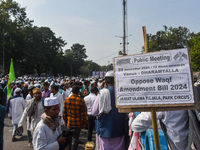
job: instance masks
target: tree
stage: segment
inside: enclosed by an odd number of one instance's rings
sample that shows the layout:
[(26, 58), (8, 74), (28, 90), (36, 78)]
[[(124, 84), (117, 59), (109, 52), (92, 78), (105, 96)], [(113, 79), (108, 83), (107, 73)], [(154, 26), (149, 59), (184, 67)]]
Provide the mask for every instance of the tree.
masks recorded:
[[(165, 50), (174, 49), (183, 48), (187, 46), (187, 42), (194, 34), (195, 33), (190, 33), (189, 29), (188, 29), (185, 27), (181, 27), (175, 28), (164, 26), (164, 30), (159, 31), (154, 35), (150, 34), (149, 39), (149, 52), (159, 51), (161, 50)], [(143, 48), (143, 53), (144, 51), (144, 46)]]
[(192, 65), (193, 71), (200, 71), (200, 32), (196, 34), (193, 38), (188, 41), (188, 45), (190, 48), (191, 63)]
[(78, 43), (71, 45), (71, 49), (67, 49), (64, 56), (67, 63), (67, 67), (68, 67), (70, 71), (70, 75), (78, 75), (80, 74), (80, 70), (79, 70), (84, 63), (84, 59), (86, 59), (87, 58), (85, 46)]
[(16, 25), (18, 29), (19, 28), (24, 28), (32, 26), (33, 21), (28, 19), (26, 13), (26, 8), (22, 7), (16, 2), (12, 0), (7, 0), (5, 1), (1, 1), (0, 6), (0, 15), (1, 27), (4, 27), (4, 30), (8, 24), (11, 23)]
[(88, 60), (84, 62), (84, 66), (83, 64), (79, 70), (81, 72), (81, 76), (82, 75), (86, 77), (91, 76), (91, 72), (96, 70), (97, 71), (101, 70), (100, 64), (99, 66), (97, 63), (90, 61), (92, 60)]
[(113, 69), (113, 64), (112, 63), (108, 65), (101, 66), (101, 70), (104, 71), (114, 70)]
[[(27, 50), (24, 54), (24, 65), (29, 68), (23, 68), (26, 69), (31, 68), (36, 71), (39, 75), (43, 72), (44, 74), (47, 70), (51, 70), (53, 74), (57, 74), (59, 72), (58, 69), (58, 65), (63, 58), (62, 59), (63, 54), (62, 49), (66, 44), (64, 40), (61, 39), (61, 37), (57, 38), (55, 37), (55, 33), (52, 32), (50, 28), (46, 27), (38, 27), (34, 26), (36, 27), (26, 29), (25, 32), (26, 35), (24, 41), (26, 41), (26, 46)], [(57, 59), (58, 56), (61, 59)], [(30, 62), (27, 64), (25, 63)]]
[[(22, 32), (23, 29), (27, 27), (31, 27), (33, 21), (29, 20), (26, 15), (25, 8), (21, 8), (19, 4), (16, 2), (11, 0), (7, 0), (5, 1), (1, 1), (0, 4), (0, 50), (1, 56), (4, 52), (5, 53), (4, 60), (10, 60), (11, 56), (16, 64), (17, 61), (17, 63), (21, 61), (22, 60), (23, 48), (17, 46), (23, 46), (20, 44), (21, 42), (23, 37)], [(5, 61), (5, 67), (8, 73), (9, 67), (9, 62)], [(19, 68), (19, 66), (17, 65), (15, 66), (16, 70), (16, 74), (18, 72)], [(1, 59), (0, 57), (1, 63), (3, 58), (1, 57)]]
[[(16, 74), (26, 74), (24, 73), (31, 74), (36, 73), (39, 75), (46, 72), (56, 74), (56, 75), (63, 70), (64, 66), (62, 65), (63, 61), (63, 54), (62, 49), (67, 43), (60, 37), (57, 38), (51, 29), (47, 27), (37, 27), (32, 25), (32, 21), (27, 18), (26, 13), (26, 9), (21, 7), (17, 2), (10, 0), (0, 1), (0, 52), (2, 55), (5, 51), (5, 60), (10, 60), (12, 57), (15, 65)], [(9, 65), (10, 61), (5, 63), (5, 67), (8, 73)], [(2, 57), (0, 57), (1, 63), (2, 61)]]

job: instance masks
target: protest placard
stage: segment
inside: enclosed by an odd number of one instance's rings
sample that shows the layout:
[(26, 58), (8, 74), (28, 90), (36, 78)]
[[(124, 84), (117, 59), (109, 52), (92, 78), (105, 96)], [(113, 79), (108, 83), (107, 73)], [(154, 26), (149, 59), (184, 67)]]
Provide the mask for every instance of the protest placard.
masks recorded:
[(114, 63), (115, 83), (116, 99), (116, 106), (119, 108), (130, 108), (139, 109), (144, 108), (145, 111), (148, 108), (155, 107), (161, 110), (168, 110), (169, 107), (175, 109), (195, 108), (196, 102), (194, 94), (192, 76), (190, 64), (190, 59), (189, 54), (187, 48), (181, 49), (162, 51), (151, 53), (119, 57), (116, 57), (113, 59)]

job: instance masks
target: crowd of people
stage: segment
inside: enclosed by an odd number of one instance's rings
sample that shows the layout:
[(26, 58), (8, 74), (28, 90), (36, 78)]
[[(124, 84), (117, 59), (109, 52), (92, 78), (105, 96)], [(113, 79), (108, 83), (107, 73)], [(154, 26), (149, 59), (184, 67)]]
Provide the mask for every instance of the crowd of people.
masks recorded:
[[(81, 129), (87, 128), (88, 132), (87, 137), (87, 141), (95, 141), (96, 150), (136, 150), (141, 150), (131, 139), (133, 139), (133, 133), (136, 133), (146, 131), (151, 125), (151, 114), (148, 112), (142, 112), (136, 118), (134, 113), (119, 113), (115, 102), (114, 71), (108, 71), (104, 78), (55, 77), (41, 77), (25, 76), (19, 77), (11, 84), (12, 90), (12, 97), (7, 100), (7, 89), (8, 75), (0, 79), (0, 90), (1, 94), (0, 105), (0, 134), (0, 149), (3, 149), (3, 134), (4, 118), (7, 112), (13, 126), (11, 141), (14, 142), (18, 140), (15, 136), (23, 136), (23, 126), (26, 120), (28, 139), (28, 146), (32, 147), (36, 150), (56, 150), (63, 149), (72, 150), (77, 150), (80, 142), (79, 139)], [(186, 150), (191, 148), (188, 142), (189, 130), (189, 117), (187, 109), (175, 111), (157, 112), (157, 117), (166, 129), (165, 133), (168, 143), (168, 148), (174, 150)], [(200, 88), (199, 80), (194, 79), (195, 91), (198, 99)], [(95, 130), (96, 138), (92, 139), (93, 130)]]

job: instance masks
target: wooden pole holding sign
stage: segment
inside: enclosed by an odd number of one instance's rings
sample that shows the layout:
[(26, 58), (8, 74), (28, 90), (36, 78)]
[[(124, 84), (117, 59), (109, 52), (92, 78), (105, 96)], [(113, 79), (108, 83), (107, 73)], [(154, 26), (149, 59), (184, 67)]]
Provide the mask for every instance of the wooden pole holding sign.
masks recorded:
[(158, 128), (157, 121), (156, 108), (152, 107), (154, 108), (151, 108), (151, 112), (152, 122), (154, 137), (154, 141), (155, 149), (157, 150), (161, 150), (160, 145), (159, 133)]
[[(154, 140), (155, 150), (161, 150), (160, 145), (159, 135), (157, 121), (156, 108), (154, 107), (152, 107), (151, 110), (152, 123), (154, 136)], [(145, 53), (148, 53), (148, 36), (146, 32), (146, 26), (144, 26), (142, 27), (144, 40)]]

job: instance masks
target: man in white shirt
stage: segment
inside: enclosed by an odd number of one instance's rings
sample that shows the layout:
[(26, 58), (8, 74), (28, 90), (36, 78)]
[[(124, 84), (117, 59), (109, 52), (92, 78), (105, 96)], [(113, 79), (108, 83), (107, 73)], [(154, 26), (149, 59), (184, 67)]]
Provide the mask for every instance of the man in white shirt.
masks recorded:
[(32, 90), (36, 87), (32, 85), (31, 84), (28, 88), (28, 95), (26, 97), (26, 101), (32, 99), (33, 97), (33, 91)]
[(61, 126), (63, 124), (64, 126), (63, 113), (63, 107), (64, 103), (63, 96), (61, 93), (60, 95), (59, 88), (57, 85), (53, 84), (53, 86), (52, 84), (50, 90), (51, 92), (50, 97), (57, 97), (57, 98), (59, 105), (60, 109), (59, 116), (61, 119)]
[(100, 148), (100, 150), (125, 150), (125, 126), (126, 122), (125, 117), (126, 119), (126, 114), (122, 113), (119, 113), (117, 107), (116, 109), (115, 99), (114, 78), (114, 72), (112, 71), (108, 71), (105, 76), (105, 83), (107, 87), (106, 89), (102, 89), (99, 94), (98, 94), (96, 99), (93, 104), (92, 109), (92, 115), (97, 116), (98, 116), (98, 118), (95, 127), (96, 125), (96, 132), (98, 137), (97, 144), (97, 148)]
[(58, 101), (56, 97), (48, 97), (50, 98), (45, 98), (44, 103), (44, 112), (41, 117), (41, 120), (37, 125), (34, 131), (33, 136), (33, 144), (34, 150), (59, 150), (60, 145), (64, 145), (66, 142), (66, 137), (59, 137), (61, 130), (58, 117), (60, 109)]
[[(12, 124), (14, 125), (13, 129), (12, 140), (11, 140), (12, 142), (18, 140), (14, 137), (17, 135), (17, 130), (18, 124), (22, 115), (23, 112), (26, 106), (26, 104), (24, 99), (21, 95), (22, 90), (20, 88), (16, 88), (14, 92), (15, 93), (15, 97), (14, 95), (10, 100), (10, 105), (9, 109), (10, 119), (12, 120)], [(18, 134), (21, 135), (23, 131), (21, 130), (22, 132)]]
[[(32, 140), (31, 125), (31, 117), (27, 117), (27, 127), (28, 141), (28, 146), (32, 147)], [(31, 84), (28, 88), (28, 95), (26, 97), (26, 103), (33, 98), (33, 89), (36, 88), (32, 85)]]
[[(161, 122), (165, 125), (166, 129), (166, 133), (165, 133), (168, 140), (168, 144), (170, 149), (173, 150), (188, 150), (188, 146), (187, 148), (188, 142), (188, 136), (189, 126), (188, 121), (189, 119), (187, 110), (180, 110), (178, 111), (173, 111), (157, 112), (157, 119), (162, 121)], [(142, 112), (134, 119), (131, 125), (133, 131), (136, 132), (141, 132), (145, 131), (152, 125), (151, 112)]]
[(88, 136), (87, 140), (90, 141), (92, 141), (92, 135), (93, 129), (95, 125), (95, 118), (93, 115), (92, 117), (91, 108), (95, 100), (98, 93), (98, 89), (97, 87), (93, 87), (91, 90), (91, 92), (88, 96), (84, 97), (84, 100), (86, 104), (87, 110), (87, 116), (88, 120), (87, 118), (88, 124)]
[(61, 83), (59, 91), (62, 96), (63, 94), (63, 100), (65, 101), (68, 96), (68, 93), (66, 91), (66, 85), (63, 81), (63, 83)]
[(33, 97), (32, 99), (27, 101), (27, 105), (25, 109), (19, 122), (18, 126), (19, 130), (21, 127), (22, 129), (23, 123), (27, 117), (32, 119), (28, 119), (27, 122), (29, 122), (30, 126), (30, 128), (29, 128), (31, 132), (28, 132), (29, 139), (28, 144), (31, 148), (32, 146), (32, 134), (36, 126), (41, 119), (41, 115), (42, 115), (44, 111), (43, 104), (41, 97), (42, 96), (41, 91), (41, 89), (39, 88), (34, 88), (33, 91)]
[(72, 90), (72, 87), (69, 86), (69, 82), (66, 82), (65, 86), (65, 90), (67, 97), (69, 96)]

